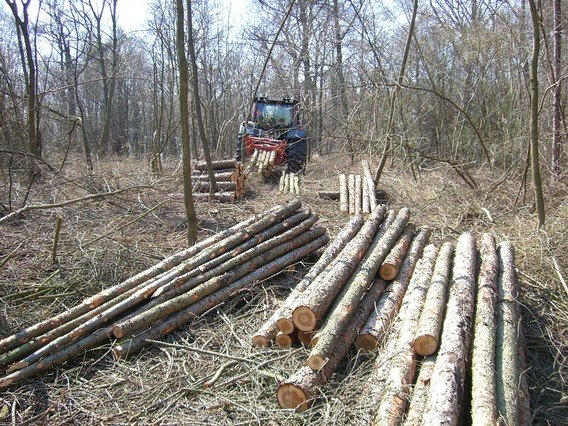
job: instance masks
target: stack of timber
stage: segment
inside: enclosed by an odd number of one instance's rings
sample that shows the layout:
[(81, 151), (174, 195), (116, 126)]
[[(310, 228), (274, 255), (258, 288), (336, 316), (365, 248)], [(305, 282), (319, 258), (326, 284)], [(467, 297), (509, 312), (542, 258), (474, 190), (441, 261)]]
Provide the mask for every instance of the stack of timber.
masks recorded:
[(339, 175), (339, 191), (321, 191), (317, 194), (322, 198), (335, 200), (339, 200), (339, 208), (341, 212), (352, 214), (370, 213), (375, 210), (383, 194), (380, 190), (378, 193), (372, 176), (370, 164), (367, 160), (362, 160), (363, 175), (351, 173)]
[(289, 173), (283, 169), (280, 179), (279, 184), (279, 191), (284, 194), (290, 194), (299, 195), (301, 194), (300, 187), (300, 180), (299, 176), (293, 173)]
[[(192, 185), (195, 199), (204, 201), (215, 200), (221, 202), (234, 202), (244, 196), (246, 191), (245, 187), (246, 181), (243, 164), (232, 159), (228, 160), (222, 160), (212, 161), (212, 170), (209, 172), (206, 162), (199, 162), (195, 164), (192, 174)], [(214, 176), (217, 187), (217, 191), (211, 195), (211, 172)]]
[(6, 375), (0, 378), (0, 388), (4, 388), (58, 366), (84, 351), (116, 339), (122, 340), (111, 349), (116, 358), (122, 358), (138, 352), (152, 340), (165, 336), (234, 295), (300, 261), (328, 243), (325, 229), (313, 226), (319, 218), (308, 210), (301, 210), (300, 200), (293, 200), (249, 219), (173, 255), (144, 271), (115, 286), (102, 291), (65, 312), (24, 329), (0, 341), (0, 368), (5, 369)]
[(256, 169), (259, 176), (268, 176), (274, 171), (277, 154), (275, 150), (271, 151), (263, 150), (254, 150), (251, 156), (248, 164), (246, 169), (246, 173), (252, 173)]

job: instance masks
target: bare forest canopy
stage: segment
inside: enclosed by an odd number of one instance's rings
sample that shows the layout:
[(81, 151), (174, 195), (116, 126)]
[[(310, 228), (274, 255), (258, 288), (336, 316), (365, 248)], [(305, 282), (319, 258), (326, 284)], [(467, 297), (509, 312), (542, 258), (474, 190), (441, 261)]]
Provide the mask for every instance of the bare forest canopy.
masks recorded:
[[(560, 0), (543, 2), (541, 6), (521, 0), (436, 0), (410, 2), (406, 0), (252, 0), (244, 12), (231, 16), (230, 2), (218, 0), (192, 0), (192, 27), (195, 46), (201, 108), (207, 140), (214, 158), (232, 156), (239, 122), (245, 118), (257, 83), (261, 82), (257, 94), (300, 99), (303, 105), (302, 118), (309, 134), (311, 153), (349, 152), (352, 158), (361, 153), (381, 153), (387, 142), (388, 153), (418, 164), (441, 161), (460, 167), (487, 166), (523, 170), (528, 159), (530, 137), (539, 138), (535, 158), (540, 161), (546, 182), (558, 179), (567, 163), (561, 148), (566, 131), (561, 84), (563, 78)], [(0, 12), (0, 146), (11, 152), (21, 151), (63, 162), (69, 152), (81, 154), (89, 168), (103, 156), (126, 155), (158, 160), (164, 156), (181, 156), (175, 2), (148, 0), (146, 18), (136, 31), (124, 32), (118, 19), (121, 0), (52, 0), (38, 1), (4, 0)], [(192, 157), (202, 156), (197, 117), (190, 114)], [(538, 84), (530, 85), (532, 65), (536, 65)], [(531, 104), (531, 88), (537, 88), (536, 103)], [(531, 122), (531, 106), (538, 108), (535, 122)], [(195, 111), (195, 97), (190, 99), (190, 111)], [(416, 10), (415, 26), (411, 27), (414, 6)], [(536, 36), (540, 51), (534, 51)], [(266, 71), (260, 75), (268, 56)]]

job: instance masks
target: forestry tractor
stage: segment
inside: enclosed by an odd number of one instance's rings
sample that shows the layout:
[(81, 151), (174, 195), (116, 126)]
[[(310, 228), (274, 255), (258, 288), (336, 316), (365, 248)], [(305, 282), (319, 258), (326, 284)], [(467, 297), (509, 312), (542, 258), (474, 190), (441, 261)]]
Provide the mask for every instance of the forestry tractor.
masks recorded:
[(268, 99), (264, 97), (255, 97), (253, 101), (252, 110), (248, 120), (242, 122), (239, 129), (236, 153), (237, 161), (243, 161), (245, 157), (251, 157), (255, 151), (261, 152), (266, 151), (270, 153), (274, 167), (287, 165), (287, 171), (291, 173), (298, 173), (303, 171), (306, 165), (308, 145), (307, 134), (300, 122), (299, 114), (300, 106), (299, 102), (293, 99), (285, 98), (281, 100)]

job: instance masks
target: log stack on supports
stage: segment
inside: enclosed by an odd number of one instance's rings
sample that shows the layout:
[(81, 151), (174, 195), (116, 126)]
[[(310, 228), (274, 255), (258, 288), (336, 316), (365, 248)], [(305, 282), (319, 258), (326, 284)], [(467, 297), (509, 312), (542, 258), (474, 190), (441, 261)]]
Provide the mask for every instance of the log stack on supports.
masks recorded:
[(197, 162), (194, 166), (192, 174), (192, 179), (193, 195), (196, 200), (208, 201), (213, 200), (221, 202), (234, 202), (244, 196), (246, 191), (245, 187), (246, 183), (246, 177), (242, 163), (232, 160), (219, 160), (211, 162), (217, 187), (217, 191), (213, 194), (210, 194), (211, 185), (206, 162)]
[(135, 276), (86, 300), (82, 303), (59, 315), (31, 326), (13, 335), (0, 340), (0, 366), (8, 367), (6, 376), (0, 378), (0, 388), (4, 388), (55, 367), (86, 350), (94, 348), (117, 337), (123, 339), (120, 345), (113, 347), (113, 353), (120, 358), (135, 353), (148, 344), (150, 339), (157, 339), (173, 331), (239, 292), (262, 281), (309, 256), (328, 242), (325, 229), (313, 226), (318, 218), (308, 211), (300, 211), (300, 200), (294, 200), (236, 225), (168, 258)]

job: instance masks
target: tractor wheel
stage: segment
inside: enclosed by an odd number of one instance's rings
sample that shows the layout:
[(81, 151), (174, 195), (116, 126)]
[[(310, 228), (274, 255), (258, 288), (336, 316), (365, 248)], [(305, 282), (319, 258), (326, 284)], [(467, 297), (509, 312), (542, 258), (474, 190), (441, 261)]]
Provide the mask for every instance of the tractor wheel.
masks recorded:
[(304, 170), (306, 166), (307, 160), (308, 148), (306, 139), (300, 139), (296, 140), (289, 141), (286, 149), (288, 158), (287, 162), (288, 166), (288, 172), (293, 173), (298, 173)]

